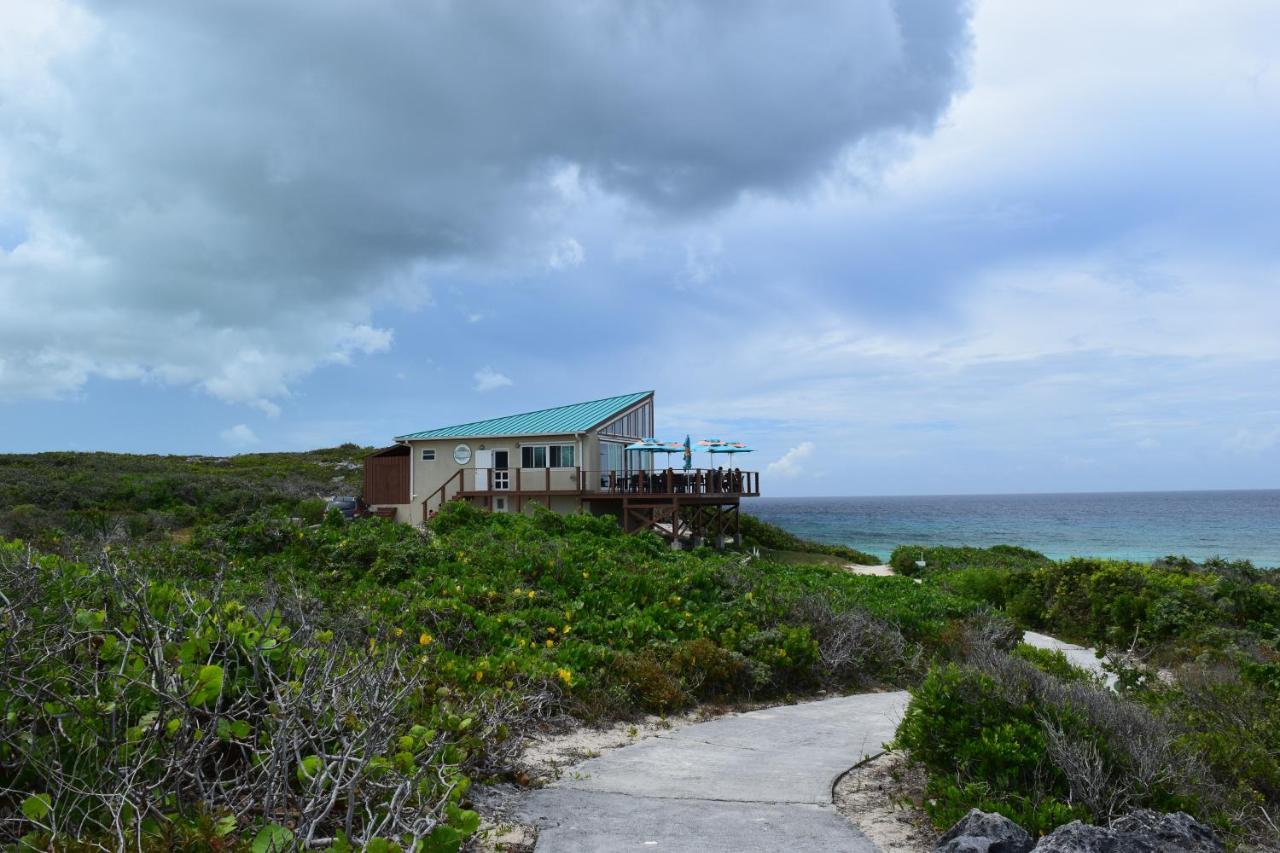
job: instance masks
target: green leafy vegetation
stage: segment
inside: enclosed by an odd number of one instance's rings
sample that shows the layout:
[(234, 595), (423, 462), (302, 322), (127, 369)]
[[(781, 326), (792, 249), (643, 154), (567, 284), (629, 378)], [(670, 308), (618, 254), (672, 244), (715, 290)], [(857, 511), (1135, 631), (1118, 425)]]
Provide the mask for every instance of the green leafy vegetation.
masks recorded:
[(894, 549), (890, 557), (890, 564), (896, 573), (911, 577), (923, 576), (934, 572), (976, 568), (991, 569), (1027, 569), (1050, 564), (1050, 560), (1042, 554), (1029, 549), (1008, 545), (999, 545), (987, 548), (936, 546), (932, 547), (905, 545)]
[(981, 600), (1003, 610), (1024, 628), (1045, 631), (1061, 638), (1107, 648), (1132, 649), (1168, 662), (1191, 660), (1204, 653), (1233, 654), (1239, 650), (1257, 658), (1258, 644), (1280, 638), (1280, 573), (1256, 568), (1246, 561), (1209, 560), (1202, 564), (1171, 557), (1151, 564), (1083, 558), (1053, 561), (1028, 550), (999, 546), (991, 549), (935, 548), (926, 550), (924, 570), (913, 565), (921, 549), (907, 546), (894, 550), (893, 566), (909, 564), (915, 573), (958, 595)]
[(1237, 841), (1264, 845), (1274, 837), (1280, 801), (1280, 602), (1276, 574), (1244, 563), (1167, 558), (1151, 565), (1080, 558), (1056, 562), (1022, 549), (929, 548), (919, 568), (919, 548), (900, 548), (893, 558), (941, 590), (996, 606), (1022, 626), (1110, 649), (1119, 692), (1109, 690), (1091, 675), (1073, 668), (1061, 654), (1019, 645), (1008, 654), (990, 646), (971, 648), (964, 660), (934, 666), (914, 693), (897, 742), (929, 771), (927, 810), (941, 823), (952, 822), (972, 807), (1002, 812), (1032, 831), (1044, 831), (1072, 818), (1102, 823), (1130, 808), (1181, 809), (1215, 825)]
[(473, 781), (505, 778), (522, 733), (543, 718), (568, 712), (585, 719), (627, 717), (644, 710), (668, 712), (701, 700), (777, 699), (818, 690), (910, 683), (981, 605), (906, 579), (861, 577), (819, 565), (784, 566), (737, 553), (673, 552), (656, 536), (625, 536), (609, 518), (486, 514), (457, 502), (434, 518), (427, 532), (377, 519), (302, 524), (292, 504), (264, 501), (272, 509), (197, 525), (188, 538), (157, 537), (89, 542), (55, 533), (62, 554), (44, 554), (16, 540), (0, 547), (0, 648), (0, 761), (6, 770), (0, 810), (23, 817), (4, 824), (2, 841), (41, 848), (78, 841), (116, 847), (248, 850), (321, 842), (336, 849), (456, 850), (478, 825), (467, 794)]
[[(474, 782), (509, 779), (522, 734), (542, 720), (567, 714), (591, 721), (669, 712), (703, 701), (785, 700), (816, 691), (915, 686), (897, 742), (929, 771), (927, 810), (945, 824), (974, 806), (1006, 813), (1032, 831), (1074, 818), (1099, 821), (1133, 806), (1186, 810), (1242, 841), (1260, 844), (1280, 816), (1280, 609), (1275, 575), (1242, 563), (1165, 559), (1152, 565), (1084, 559), (1057, 562), (1022, 548), (899, 548), (891, 561), (902, 577), (856, 577), (843, 564), (878, 560), (847, 548), (808, 542), (744, 515), (745, 544), (763, 553), (673, 552), (652, 535), (624, 536), (608, 518), (492, 515), (452, 503), (424, 531), (380, 520), (323, 517), (323, 495), (358, 491), (360, 447), (301, 454), (256, 454), (228, 459), (70, 454), (0, 457), (0, 535), (20, 540), (0, 544), (0, 813), (0, 845), (254, 851), (306, 845), (343, 849), (457, 851), (479, 824), (468, 795)], [(1015, 644), (1020, 627), (1123, 652), (1115, 693), (1058, 654)]]
[(863, 565), (879, 565), (882, 561), (875, 556), (847, 546), (816, 542), (803, 539), (777, 526), (745, 513), (740, 513), (740, 527), (744, 546), (753, 546), (773, 551), (794, 554), (824, 555), (848, 563)]
[(363, 457), (372, 449), (350, 444), (335, 448), (298, 453), (258, 453), (228, 457), (140, 455), (103, 453), (57, 452), (34, 454), (0, 454), (0, 536), (21, 538), (54, 550), (62, 538), (100, 537), (117, 532), (132, 539), (164, 536), (197, 524), (230, 517), (241, 517), (261, 509), (271, 509), (317, 521), (324, 508), (323, 498), (335, 494), (360, 494)]

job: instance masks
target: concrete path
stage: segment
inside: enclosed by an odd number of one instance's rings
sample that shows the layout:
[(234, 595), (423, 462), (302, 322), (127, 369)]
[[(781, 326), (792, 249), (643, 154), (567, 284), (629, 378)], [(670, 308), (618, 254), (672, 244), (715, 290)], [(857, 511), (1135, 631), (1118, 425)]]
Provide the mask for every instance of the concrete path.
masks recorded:
[(799, 850), (875, 853), (876, 847), (832, 807), (832, 788), (836, 778), (865, 757), (876, 754), (892, 736), (909, 698), (905, 691), (851, 696), (756, 711), (699, 724), (625, 747), (581, 764), (554, 785), (532, 792), (521, 811), (541, 828), (536, 848), (541, 853), (602, 853), (626, 850), (693, 851), (700, 853)]
[(1047, 635), (1026, 631), (1023, 635), (1023, 642), (1036, 647), (1061, 651), (1070, 663), (1075, 666), (1101, 676), (1109, 687), (1115, 686), (1116, 678), (1103, 669), (1102, 660), (1097, 657), (1096, 650), (1062, 641)]

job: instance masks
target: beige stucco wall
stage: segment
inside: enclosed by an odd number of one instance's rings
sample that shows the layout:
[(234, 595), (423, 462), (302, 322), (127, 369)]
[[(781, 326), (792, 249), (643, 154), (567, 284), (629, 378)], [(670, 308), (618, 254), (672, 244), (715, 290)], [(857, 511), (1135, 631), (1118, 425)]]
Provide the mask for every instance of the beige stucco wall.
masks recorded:
[[(513, 491), (517, 484), (516, 468), (520, 465), (521, 446), (528, 444), (574, 444), (576, 461), (585, 459), (583, 436), (568, 434), (554, 434), (543, 436), (528, 436), (501, 438), (457, 438), (410, 441), (411, 489), (410, 504), (397, 506), (397, 520), (417, 525), (423, 521), (423, 502), (446, 482), (456, 476), (459, 470), (466, 469), (464, 480), (474, 476), (476, 452), (482, 448), (492, 451), (506, 449), (510, 455), (510, 486)], [(525, 490), (545, 488), (546, 469), (523, 469), (518, 479)], [(577, 479), (575, 469), (552, 469), (552, 487), (556, 489), (576, 488)], [(454, 458), (454, 451), (460, 445), (467, 445), (471, 451), (471, 459), (464, 465), (459, 465)], [(434, 461), (422, 461), (423, 449), (435, 450)], [(577, 501), (573, 499), (573, 508), (559, 511), (576, 511)], [(558, 507), (568, 506), (561, 499), (557, 499)]]

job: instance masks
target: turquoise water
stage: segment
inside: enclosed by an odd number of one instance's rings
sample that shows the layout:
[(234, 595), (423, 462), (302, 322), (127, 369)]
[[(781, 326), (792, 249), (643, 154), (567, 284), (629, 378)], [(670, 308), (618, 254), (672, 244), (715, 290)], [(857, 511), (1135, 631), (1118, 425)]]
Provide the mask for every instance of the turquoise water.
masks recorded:
[(817, 498), (761, 498), (744, 501), (742, 509), (807, 539), (848, 545), (886, 558), (897, 544), (989, 546), (1004, 543), (1032, 548), (1057, 559), (1078, 555), (1145, 561), (1176, 553), (1200, 560), (1210, 556), (1250, 560), (1261, 566), (1280, 566), (1280, 490), (1246, 491)]

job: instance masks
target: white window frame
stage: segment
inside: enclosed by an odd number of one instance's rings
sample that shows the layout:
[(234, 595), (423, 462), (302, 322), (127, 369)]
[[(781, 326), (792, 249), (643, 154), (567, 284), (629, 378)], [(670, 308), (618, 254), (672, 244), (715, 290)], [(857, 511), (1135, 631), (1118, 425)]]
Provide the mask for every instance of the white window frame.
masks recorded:
[[(546, 443), (530, 443), (522, 444), (520, 462), (522, 468), (529, 469), (550, 468), (556, 470), (572, 469), (577, 467), (576, 463), (568, 465), (551, 465), (551, 447), (571, 448), (575, 461), (578, 455), (576, 444), (572, 442), (548, 442)], [(526, 450), (533, 451), (542, 448), (545, 464), (541, 466), (536, 465), (528, 466), (524, 464)]]

